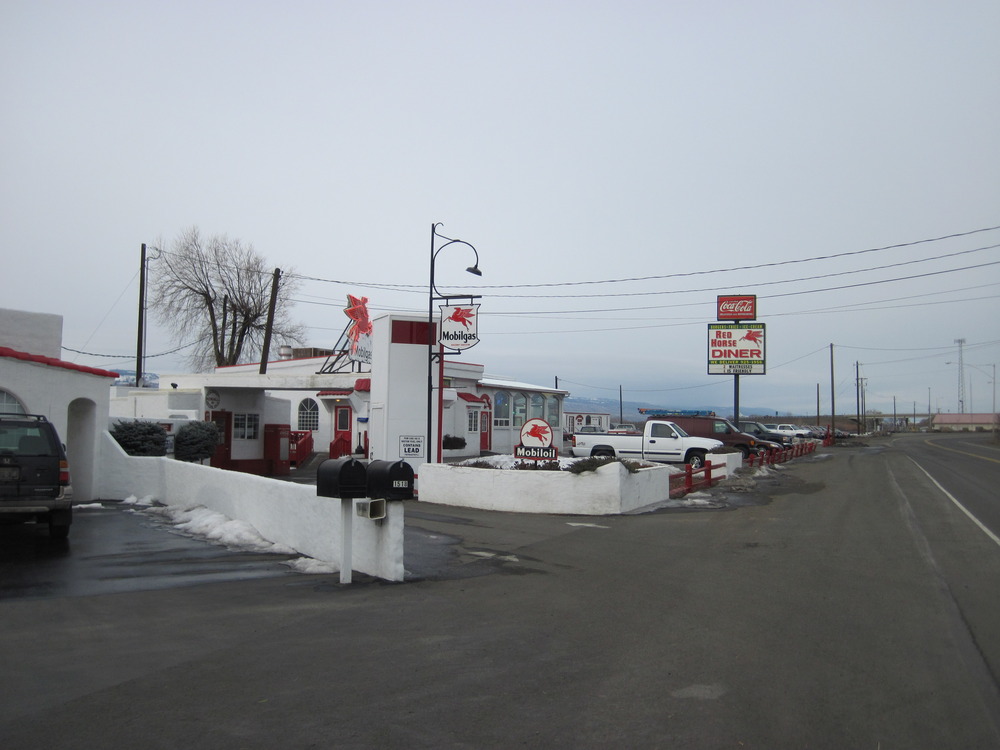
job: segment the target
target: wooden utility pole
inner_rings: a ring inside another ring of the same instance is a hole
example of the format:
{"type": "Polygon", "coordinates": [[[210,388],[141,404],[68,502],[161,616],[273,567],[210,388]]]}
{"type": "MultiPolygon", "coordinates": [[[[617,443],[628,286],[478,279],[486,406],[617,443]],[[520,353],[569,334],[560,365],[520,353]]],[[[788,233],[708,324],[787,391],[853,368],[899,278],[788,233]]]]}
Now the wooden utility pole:
{"type": "Polygon", "coordinates": [[[273,275],[270,299],[260,363],[259,374],[266,374],[269,351],[276,306],[278,293],[279,282],[281,274],[280,268],[275,268],[273,275]]]}

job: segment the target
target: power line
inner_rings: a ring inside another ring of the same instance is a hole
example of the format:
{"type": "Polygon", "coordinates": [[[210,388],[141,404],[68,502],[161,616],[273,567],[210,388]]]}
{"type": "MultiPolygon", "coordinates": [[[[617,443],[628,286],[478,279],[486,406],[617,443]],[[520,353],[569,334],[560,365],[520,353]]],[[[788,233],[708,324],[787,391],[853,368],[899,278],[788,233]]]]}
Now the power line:
{"type": "MultiPolygon", "coordinates": [[[[627,278],[584,281],[510,285],[493,285],[467,286],[473,290],[548,288],[571,286],[609,284],[691,277],[702,275],[716,275],[722,273],[752,270],[841,258],[896,249],[930,243],[998,230],[1000,226],[993,226],[930,238],[861,250],[736,267],[627,278]]],[[[374,288],[398,291],[407,291],[411,290],[426,291],[426,285],[382,284],[341,280],[294,274],[288,274],[304,280],[347,285],[366,288],[374,288]]]]}

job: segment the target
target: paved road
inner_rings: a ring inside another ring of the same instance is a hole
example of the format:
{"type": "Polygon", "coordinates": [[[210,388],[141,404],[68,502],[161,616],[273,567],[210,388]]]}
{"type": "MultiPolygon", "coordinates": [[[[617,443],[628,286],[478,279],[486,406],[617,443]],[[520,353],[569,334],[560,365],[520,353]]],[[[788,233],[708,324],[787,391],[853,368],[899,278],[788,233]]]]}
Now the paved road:
{"type": "Polygon", "coordinates": [[[965,507],[996,536],[1000,537],[1000,456],[1000,445],[987,433],[899,435],[891,443],[904,451],[937,481],[945,491],[965,507]]]}
{"type": "Polygon", "coordinates": [[[409,583],[364,582],[342,587],[335,576],[286,576],[135,592],[0,601],[0,662],[3,666],[0,736],[3,748],[317,748],[650,747],[695,748],[1000,748],[1000,643],[1000,548],[934,486],[897,444],[887,441],[867,447],[825,450],[738,491],[732,486],[717,497],[735,509],[703,512],[672,511],[608,518],[507,515],[418,504],[407,521],[419,551],[409,583]]]}

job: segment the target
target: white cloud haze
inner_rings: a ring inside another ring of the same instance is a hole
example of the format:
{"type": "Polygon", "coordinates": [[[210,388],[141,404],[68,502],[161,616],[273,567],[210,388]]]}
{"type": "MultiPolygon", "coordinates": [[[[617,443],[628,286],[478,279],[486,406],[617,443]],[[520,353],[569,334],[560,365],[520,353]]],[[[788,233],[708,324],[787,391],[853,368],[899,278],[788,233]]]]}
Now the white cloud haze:
{"type": "MultiPolygon", "coordinates": [[[[989,411],[993,366],[1000,358],[1000,229],[857,255],[862,251],[1000,226],[1000,5],[994,2],[596,2],[65,2],[9,0],[0,11],[0,244],[3,248],[2,306],[64,315],[64,343],[68,360],[104,367],[133,367],[140,243],[166,245],[188,226],[244,239],[275,266],[307,277],[292,316],[309,326],[311,346],[332,346],[345,324],[346,294],[365,294],[375,309],[426,311],[430,226],[476,245],[484,276],[463,273],[470,260],[458,246],[438,255],[438,286],[483,294],[479,345],[462,356],[496,373],[550,386],[556,376],[574,395],[618,397],[676,406],[731,401],[731,380],[706,374],[706,331],[719,293],[758,294],[759,319],[767,324],[768,375],[742,378],[741,403],[814,411],[817,383],[829,404],[829,344],[835,344],[838,412],[854,413],[854,362],[867,380],[869,408],[911,410],[957,411],[957,338],[966,338],[966,410],[989,411]]],[[[175,349],[169,325],[150,319],[148,354],[175,349]]],[[[148,359],[145,369],[165,374],[183,369],[183,353],[148,359]]]]}

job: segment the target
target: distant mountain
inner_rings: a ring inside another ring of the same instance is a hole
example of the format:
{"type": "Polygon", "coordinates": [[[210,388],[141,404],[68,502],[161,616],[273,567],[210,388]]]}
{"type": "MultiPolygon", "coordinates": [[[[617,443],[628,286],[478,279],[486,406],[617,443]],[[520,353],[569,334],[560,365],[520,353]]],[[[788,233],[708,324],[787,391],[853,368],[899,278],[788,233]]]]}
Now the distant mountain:
{"type": "MultiPolygon", "coordinates": [[[[565,412],[588,412],[609,414],[616,423],[620,418],[626,422],[645,421],[645,416],[638,412],[638,408],[674,408],[688,410],[699,410],[712,411],[721,416],[731,418],[734,405],[678,405],[661,403],[626,401],[620,402],[616,399],[570,397],[564,400],[563,408],[565,412]]],[[[740,410],[744,418],[756,416],[776,416],[776,410],[741,404],[740,410]]]]}

